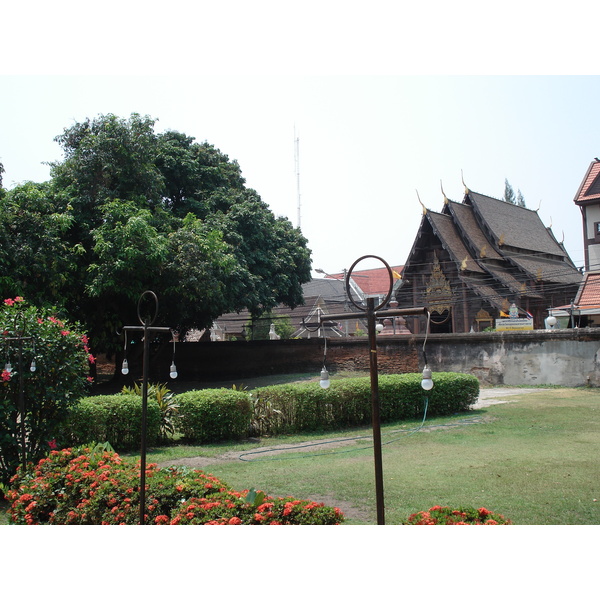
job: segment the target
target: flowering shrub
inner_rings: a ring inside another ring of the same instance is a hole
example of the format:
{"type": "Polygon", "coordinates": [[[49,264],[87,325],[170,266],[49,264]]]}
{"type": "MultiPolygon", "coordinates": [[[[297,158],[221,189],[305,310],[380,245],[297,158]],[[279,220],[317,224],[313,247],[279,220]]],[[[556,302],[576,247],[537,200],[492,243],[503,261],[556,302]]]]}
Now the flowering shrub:
{"type": "Polygon", "coordinates": [[[21,416],[19,410],[20,388],[22,384],[25,404],[26,456],[28,460],[37,460],[46,454],[50,442],[56,438],[58,425],[65,419],[69,409],[78,399],[86,394],[89,387],[89,364],[95,360],[90,351],[88,338],[80,332],[78,325],[64,322],[49,312],[30,306],[20,296],[0,302],[0,357],[2,369],[0,384],[0,483],[6,482],[15,471],[21,457],[21,416]],[[31,338],[19,340],[14,338],[31,338]]]}
{"type": "Polygon", "coordinates": [[[421,511],[413,514],[402,524],[411,525],[507,525],[512,522],[501,515],[493,512],[485,508],[463,508],[453,509],[447,506],[442,507],[437,505],[426,511],[421,511]]]}
{"type": "MultiPolygon", "coordinates": [[[[11,481],[11,488],[6,495],[10,503],[8,513],[14,524],[139,524],[139,464],[124,459],[104,445],[88,448],[54,450],[36,465],[29,465],[25,472],[18,471],[11,481]]],[[[215,477],[201,471],[175,467],[159,470],[155,464],[148,464],[146,472],[146,509],[145,518],[147,524],[228,524],[280,525],[301,524],[339,524],[345,518],[340,510],[319,503],[291,498],[272,498],[254,490],[236,491],[215,477]]]]}

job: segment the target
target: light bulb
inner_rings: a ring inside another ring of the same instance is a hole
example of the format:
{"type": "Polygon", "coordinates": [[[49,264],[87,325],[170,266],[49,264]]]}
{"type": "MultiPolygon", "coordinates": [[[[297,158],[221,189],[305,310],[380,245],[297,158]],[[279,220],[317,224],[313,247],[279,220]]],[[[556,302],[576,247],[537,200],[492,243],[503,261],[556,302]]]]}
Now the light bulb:
{"type": "Polygon", "coordinates": [[[170,377],[173,379],[177,378],[178,375],[175,364],[173,361],[170,367],[170,377]]]}
{"type": "Polygon", "coordinates": [[[378,323],[375,328],[378,333],[379,333],[384,330],[384,325],[382,323],[378,323]]]}
{"type": "Polygon", "coordinates": [[[556,325],[557,321],[556,317],[555,317],[551,315],[551,316],[548,317],[546,321],[547,323],[550,327],[554,327],[556,325]]]}
{"type": "Polygon", "coordinates": [[[33,359],[30,365],[30,372],[32,372],[32,373],[36,371],[36,364],[35,359],[33,359]]]}
{"type": "Polygon", "coordinates": [[[6,372],[11,373],[12,371],[12,366],[10,362],[8,362],[5,364],[5,368],[4,368],[6,372]]]}
{"type": "Polygon", "coordinates": [[[127,375],[129,372],[129,368],[127,359],[125,358],[123,361],[121,370],[122,374],[127,375]]]}
{"type": "Polygon", "coordinates": [[[426,365],[423,371],[422,376],[421,387],[426,391],[430,391],[434,386],[432,379],[432,373],[430,368],[426,365]]]}
{"type": "Polygon", "coordinates": [[[323,389],[328,389],[330,385],[330,383],[329,374],[327,370],[324,365],[321,371],[320,376],[320,387],[323,389]]]}

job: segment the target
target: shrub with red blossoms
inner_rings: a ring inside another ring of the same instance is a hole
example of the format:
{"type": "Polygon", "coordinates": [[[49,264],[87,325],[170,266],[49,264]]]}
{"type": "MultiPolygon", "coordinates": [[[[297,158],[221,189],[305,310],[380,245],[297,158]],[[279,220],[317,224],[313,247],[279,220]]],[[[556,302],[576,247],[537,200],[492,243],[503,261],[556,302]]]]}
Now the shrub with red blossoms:
{"type": "Polygon", "coordinates": [[[64,421],[71,406],[88,393],[89,385],[87,378],[89,374],[90,354],[89,342],[76,323],[67,323],[48,311],[29,306],[21,296],[0,301],[0,338],[3,354],[1,359],[11,363],[11,369],[3,368],[0,383],[0,483],[7,483],[21,461],[21,417],[19,409],[19,395],[22,384],[25,402],[26,454],[27,460],[36,461],[46,454],[49,440],[56,439],[60,424],[64,421]],[[19,369],[19,354],[21,354],[21,369],[19,369]],[[30,368],[35,360],[35,370],[30,368]]]}
{"type": "Polygon", "coordinates": [[[437,505],[426,511],[420,511],[411,515],[403,524],[408,525],[505,525],[512,524],[510,520],[501,515],[482,507],[477,509],[471,507],[454,509],[447,506],[441,506],[437,505]]]}
{"type": "MultiPolygon", "coordinates": [[[[123,459],[102,444],[94,448],[54,450],[36,465],[30,465],[25,472],[18,471],[11,481],[11,487],[7,495],[10,505],[8,513],[12,522],[18,524],[139,524],[139,463],[123,459]]],[[[272,498],[251,490],[237,491],[210,474],[181,467],[158,469],[155,464],[149,464],[146,471],[146,509],[145,518],[147,524],[257,525],[340,524],[345,517],[340,510],[315,502],[290,498],[272,498]]]]}

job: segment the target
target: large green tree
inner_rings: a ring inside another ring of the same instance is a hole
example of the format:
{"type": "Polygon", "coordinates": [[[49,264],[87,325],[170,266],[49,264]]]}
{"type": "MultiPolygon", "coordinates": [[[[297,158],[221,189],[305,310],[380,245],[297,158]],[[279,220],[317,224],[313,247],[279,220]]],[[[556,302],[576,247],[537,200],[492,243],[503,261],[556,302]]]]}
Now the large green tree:
{"type": "Polygon", "coordinates": [[[137,323],[137,300],[143,291],[151,288],[160,299],[160,321],[175,328],[206,327],[221,314],[246,308],[257,316],[281,303],[293,307],[303,302],[301,285],[310,280],[310,252],[303,234],[285,218],[276,218],[254,189],[247,188],[239,165],[207,142],[201,143],[178,131],[155,132],[155,120],[135,114],[126,119],[109,114],[72,125],[56,138],[63,151],[63,160],[51,164],[51,181],[41,184],[25,183],[0,196],[0,267],[0,293],[4,297],[19,295],[39,305],[54,305],[87,326],[95,351],[112,351],[120,343],[114,332],[124,324],[137,323]]]}

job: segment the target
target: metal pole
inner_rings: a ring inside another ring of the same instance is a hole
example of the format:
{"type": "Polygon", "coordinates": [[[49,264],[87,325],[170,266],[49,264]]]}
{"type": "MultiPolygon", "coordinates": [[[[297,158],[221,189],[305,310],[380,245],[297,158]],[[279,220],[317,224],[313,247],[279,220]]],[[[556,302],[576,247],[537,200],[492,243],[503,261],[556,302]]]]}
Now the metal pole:
{"type": "Polygon", "coordinates": [[[147,425],[147,409],[148,387],[149,357],[149,345],[148,322],[144,321],[143,367],[142,396],[141,443],[140,489],[140,525],[145,524],[145,491],[146,469],[146,455],[147,451],[146,447],[147,425]]]}
{"type": "Polygon", "coordinates": [[[382,450],[381,438],[378,384],[377,345],[376,337],[375,300],[372,296],[367,299],[367,314],[368,332],[370,351],[370,372],[373,438],[374,452],[376,496],[377,518],[377,525],[385,525],[384,491],[383,485],[382,450]]]}
{"type": "Polygon", "coordinates": [[[19,337],[18,342],[19,346],[18,359],[19,385],[19,401],[20,423],[22,454],[22,466],[24,472],[26,468],[26,439],[25,416],[24,382],[22,363],[22,359],[23,339],[19,337]]]}

